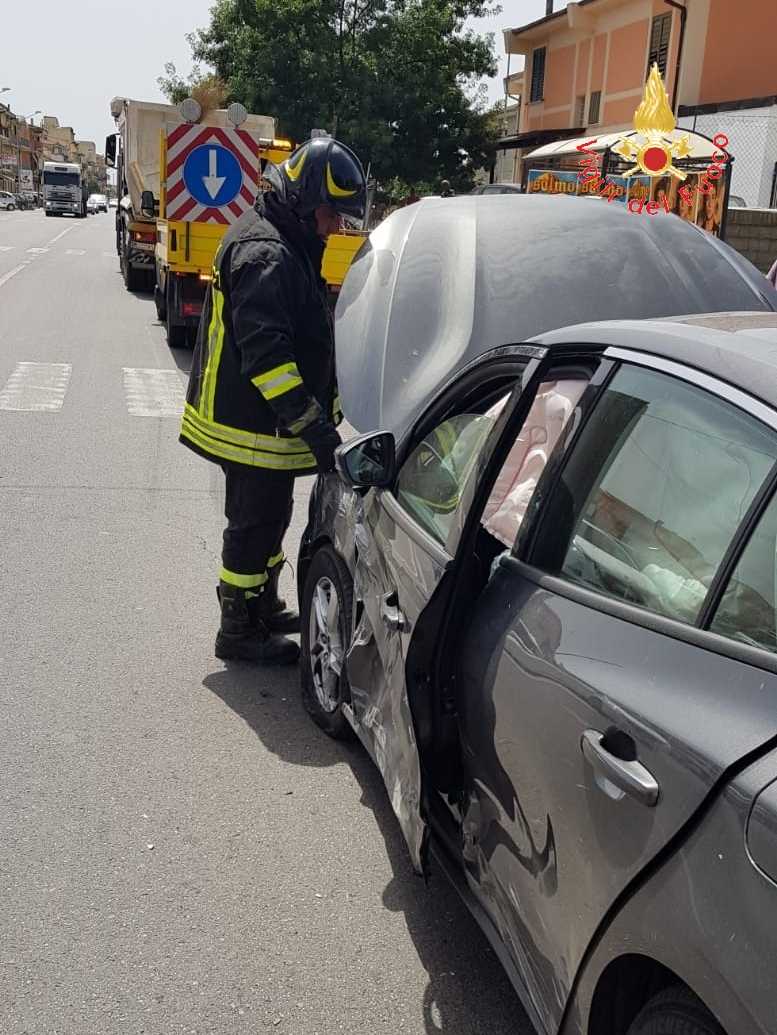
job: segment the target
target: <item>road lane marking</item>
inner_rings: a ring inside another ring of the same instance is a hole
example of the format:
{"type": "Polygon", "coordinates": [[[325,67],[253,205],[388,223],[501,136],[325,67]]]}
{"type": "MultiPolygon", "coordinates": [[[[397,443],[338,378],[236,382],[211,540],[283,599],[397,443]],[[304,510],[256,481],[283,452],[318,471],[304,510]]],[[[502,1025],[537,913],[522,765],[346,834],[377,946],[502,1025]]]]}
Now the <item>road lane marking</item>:
{"type": "Polygon", "coordinates": [[[62,406],[69,382],[72,368],[71,364],[53,363],[18,362],[0,394],[0,410],[23,411],[58,411],[62,406]]]}
{"type": "Polygon", "coordinates": [[[113,259],[117,258],[117,254],[114,250],[114,252],[103,252],[102,255],[105,258],[113,259]]]}
{"type": "Polygon", "coordinates": [[[81,256],[87,253],[82,249],[67,249],[65,253],[66,255],[70,255],[81,256]]]}
{"type": "Polygon", "coordinates": [[[17,274],[27,267],[28,262],[24,262],[0,277],[0,287],[1,287],[17,274]]]}
{"type": "Polygon", "coordinates": [[[67,227],[57,235],[48,242],[48,246],[49,246],[55,243],[68,233],[75,229],[75,225],[67,227]]]}
{"type": "Polygon", "coordinates": [[[47,253],[50,249],[47,247],[32,247],[27,249],[27,253],[32,255],[47,253]]]}
{"type": "Polygon", "coordinates": [[[10,245],[0,245],[0,252],[6,252],[12,250],[14,246],[10,245]]]}
{"type": "Polygon", "coordinates": [[[183,411],[185,389],[179,371],[166,369],[136,368],[123,368],[124,389],[129,413],[134,416],[153,417],[180,417],[183,411]]]}

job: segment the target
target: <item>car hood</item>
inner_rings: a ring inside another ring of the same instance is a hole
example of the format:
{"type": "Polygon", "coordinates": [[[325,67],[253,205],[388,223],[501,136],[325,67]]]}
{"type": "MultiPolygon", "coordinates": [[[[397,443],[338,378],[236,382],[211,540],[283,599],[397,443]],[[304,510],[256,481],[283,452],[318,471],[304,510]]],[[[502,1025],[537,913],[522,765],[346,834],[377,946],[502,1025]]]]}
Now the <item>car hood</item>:
{"type": "Polygon", "coordinates": [[[493,347],[524,342],[536,335],[571,324],[608,319],[641,319],[709,312],[777,309],[777,295],[758,271],[730,247],[678,217],[661,212],[654,216],[630,214],[622,204],[562,196],[492,195],[426,199],[393,213],[371,233],[352,263],[339,296],[335,319],[338,380],[345,418],[359,432],[388,429],[401,441],[437,392],[455,373],[493,347]]]}

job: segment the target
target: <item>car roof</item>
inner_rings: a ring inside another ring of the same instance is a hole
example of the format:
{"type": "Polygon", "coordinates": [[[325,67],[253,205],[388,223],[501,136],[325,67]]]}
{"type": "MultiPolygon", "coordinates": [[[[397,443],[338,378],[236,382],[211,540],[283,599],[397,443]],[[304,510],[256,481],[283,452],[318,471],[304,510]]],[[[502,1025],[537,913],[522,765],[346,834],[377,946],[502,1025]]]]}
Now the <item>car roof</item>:
{"type": "Polygon", "coordinates": [[[563,347],[589,343],[620,347],[647,353],[684,364],[724,381],[777,409],[777,313],[761,312],[725,312],[646,320],[624,320],[583,323],[536,336],[532,341],[547,346],[563,347]]]}

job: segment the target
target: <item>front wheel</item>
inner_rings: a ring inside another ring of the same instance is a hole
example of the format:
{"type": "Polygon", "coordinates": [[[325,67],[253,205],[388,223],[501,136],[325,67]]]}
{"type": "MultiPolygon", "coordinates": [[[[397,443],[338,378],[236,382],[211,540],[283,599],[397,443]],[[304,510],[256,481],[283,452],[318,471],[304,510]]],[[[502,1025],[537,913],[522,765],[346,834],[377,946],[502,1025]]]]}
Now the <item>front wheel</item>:
{"type": "Polygon", "coordinates": [[[16,206],[14,204],[10,204],[7,206],[7,210],[10,211],[14,211],[16,206]]]}
{"type": "Polygon", "coordinates": [[[684,1035],[726,1035],[725,1031],[700,1000],[690,990],[680,987],[667,989],[653,997],[640,1012],[629,1028],[628,1035],[675,1035],[680,1032],[684,1035]]]}
{"type": "Polygon", "coordinates": [[[303,705],[316,723],[333,738],[341,739],[351,735],[351,728],[342,710],[343,703],[351,700],[346,668],[346,654],[351,637],[353,586],[347,569],[333,549],[325,545],[312,558],[303,591],[301,605],[301,689],[303,705]]]}

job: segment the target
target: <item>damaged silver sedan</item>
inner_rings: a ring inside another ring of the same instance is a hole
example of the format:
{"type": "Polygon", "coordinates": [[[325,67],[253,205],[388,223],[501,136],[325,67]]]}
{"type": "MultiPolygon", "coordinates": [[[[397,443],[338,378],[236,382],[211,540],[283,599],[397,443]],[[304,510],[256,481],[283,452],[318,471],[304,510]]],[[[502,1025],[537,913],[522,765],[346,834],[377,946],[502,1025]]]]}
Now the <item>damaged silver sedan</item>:
{"type": "Polygon", "coordinates": [[[357,735],[381,771],[416,870],[426,874],[432,856],[459,889],[500,957],[538,1032],[571,1035],[755,1035],[773,1031],[777,1008],[772,972],[777,946],[777,473],[777,292],[729,247],[673,216],[652,220],[571,198],[495,196],[424,201],[394,214],[373,233],[350,269],[337,306],[337,359],[344,413],[359,435],[338,450],[338,471],[317,481],[299,562],[303,699],[314,720],[332,736],[357,735]]]}

